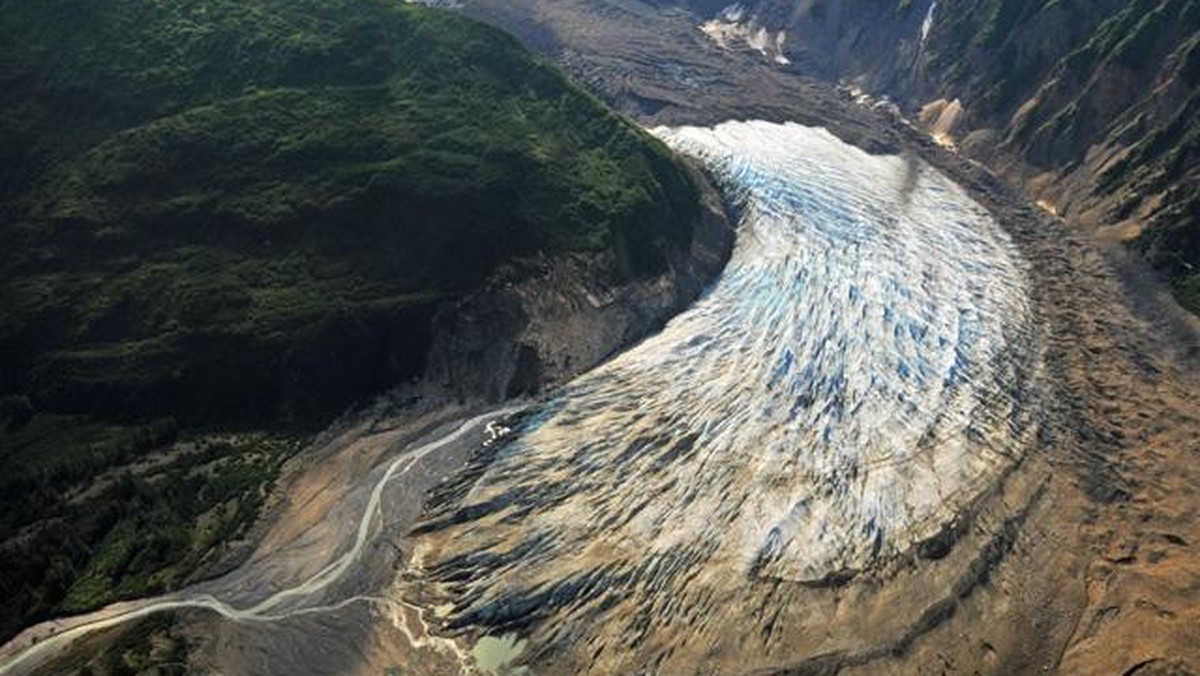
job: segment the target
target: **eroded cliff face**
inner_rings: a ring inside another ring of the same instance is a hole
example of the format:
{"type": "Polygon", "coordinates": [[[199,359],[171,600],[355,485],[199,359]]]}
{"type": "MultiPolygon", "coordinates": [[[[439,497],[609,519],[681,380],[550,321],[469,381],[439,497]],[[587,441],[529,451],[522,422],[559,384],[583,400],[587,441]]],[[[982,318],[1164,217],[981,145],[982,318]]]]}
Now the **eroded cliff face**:
{"type": "Polygon", "coordinates": [[[423,385],[433,392],[466,401],[497,401],[516,396],[535,395],[588,369],[654,330],[697,298],[722,270],[733,247],[734,229],[716,192],[698,176],[702,189],[702,208],[689,245],[666,249],[666,268],[658,274],[639,275],[634,272],[624,244],[598,254],[542,256],[501,271],[488,287],[456,302],[443,305],[433,320],[433,339],[423,385]]]}
{"type": "Polygon", "coordinates": [[[1171,280],[1178,299],[1193,311],[1200,310],[1200,103],[1200,2],[1181,0],[759,0],[718,7],[723,3],[698,0],[686,3],[705,32],[731,47],[759,51],[782,68],[843,82],[872,95],[894,99],[908,118],[922,123],[943,143],[952,145],[1027,190],[1041,205],[1073,222],[1130,244],[1171,280]]]}

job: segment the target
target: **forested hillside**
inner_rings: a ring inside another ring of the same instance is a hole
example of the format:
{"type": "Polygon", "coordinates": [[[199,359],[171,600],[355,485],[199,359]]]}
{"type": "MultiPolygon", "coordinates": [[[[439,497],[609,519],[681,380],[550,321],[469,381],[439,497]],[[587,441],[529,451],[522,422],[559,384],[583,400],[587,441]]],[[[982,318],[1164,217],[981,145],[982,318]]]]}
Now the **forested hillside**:
{"type": "Polygon", "coordinates": [[[37,619],[180,585],[227,538],[244,535],[283,459],[296,450],[297,436],[321,427],[356,401],[422,374],[435,309],[484,285],[503,267],[508,280],[521,276],[520,258],[537,253],[616,251],[628,277],[659,272],[668,248],[687,245],[699,205],[691,174],[659,142],[604,107],[496,29],[448,13],[380,0],[2,0],[0,8],[0,236],[5,245],[0,268],[0,597],[0,639],[37,619]]]}
{"type": "Polygon", "coordinates": [[[687,240],[696,196],[688,176],[661,146],[566,82],[555,69],[536,62],[515,41],[490,28],[444,13],[379,1],[183,0],[5,2],[0,31],[17,39],[0,46],[3,237],[10,245],[1,266],[4,369],[0,392],[31,397],[36,408],[177,415],[192,420],[336,410],[354,398],[420,372],[426,320],[435,302],[478,285],[502,262],[541,250],[597,249],[628,239],[636,270],[655,270],[666,242],[687,240]]]}

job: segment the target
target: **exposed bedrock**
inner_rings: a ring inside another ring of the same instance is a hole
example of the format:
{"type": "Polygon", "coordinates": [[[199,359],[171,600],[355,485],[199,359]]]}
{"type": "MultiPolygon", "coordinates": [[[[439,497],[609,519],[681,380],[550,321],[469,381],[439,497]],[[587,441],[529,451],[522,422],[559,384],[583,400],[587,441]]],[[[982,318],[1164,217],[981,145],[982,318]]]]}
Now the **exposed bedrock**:
{"type": "Polygon", "coordinates": [[[843,82],[898,103],[908,117],[929,129],[939,140],[984,163],[1075,224],[1095,228],[1111,239],[1130,243],[1172,282],[1179,301],[1194,312],[1200,312],[1200,169],[1200,6],[1189,0],[1108,0],[1072,1],[1022,0],[747,0],[737,3],[657,0],[652,3],[664,7],[685,6],[694,12],[693,22],[723,48],[747,51],[798,73],[843,82]]]}
{"type": "Polygon", "coordinates": [[[522,262],[518,282],[507,281],[503,272],[485,289],[441,308],[433,320],[433,336],[424,383],[431,391],[464,400],[493,402],[517,396],[538,394],[586,370],[663,325],[666,320],[688,306],[720,273],[732,250],[735,232],[716,191],[698,175],[702,205],[688,247],[667,247],[665,268],[660,274],[636,275],[620,243],[603,253],[544,256],[522,262]]]}

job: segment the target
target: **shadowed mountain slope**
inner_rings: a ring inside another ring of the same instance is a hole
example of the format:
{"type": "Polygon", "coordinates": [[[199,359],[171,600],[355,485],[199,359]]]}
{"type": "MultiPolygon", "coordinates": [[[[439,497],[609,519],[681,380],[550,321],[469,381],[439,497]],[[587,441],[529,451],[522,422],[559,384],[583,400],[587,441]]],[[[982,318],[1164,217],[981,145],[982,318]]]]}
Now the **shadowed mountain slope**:
{"type": "Polygon", "coordinates": [[[703,0],[686,3],[711,34],[738,48],[755,49],[791,62],[787,68],[859,85],[870,94],[896,99],[909,117],[922,120],[938,137],[1025,187],[1033,197],[1074,223],[1101,228],[1104,234],[1130,244],[1171,281],[1177,297],[1189,310],[1200,310],[1200,1],[1180,0],[752,0],[735,5],[703,0]]]}
{"type": "Polygon", "coordinates": [[[0,48],[3,235],[10,252],[3,262],[2,393],[30,396],[36,408],[132,415],[169,414],[196,421],[329,411],[422,371],[430,317],[437,303],[479,287],[501,264],[538,252],[593,251],[619,247],[630,276],[660,271],[666,248],[688,243],[698,195],[688,173],[658,143],[593,100],[499,31],[449,14],[379,0],[330,2],[121,0],[102,3],[56,0],[3,4],[0,31],[15,38],[0,48]]]}
{"type": "MultiPolygon", "coordinates": [[[[244,541],[282,465],[307,435],[358,401],[425,373],[438,317],[450,323],[462,300],[494,287],[538,285],[545,260],[604,261],[571,269],[575,286],[649,285],[687,253],[701,209],[697,182],[661,143],[603,106],[503,32],[453,14],[384,0],[0,0],[0,242],[0,478],[0,638],[33,622],[126,598],[169,590],[225,566],[226,543],[244,541]]],[[[593,341],[596,352],[614,349],[625,325],[593,341]]],[[[670,311],[665,301],[642,312],[649,324],[670,311]]],[[[497,343],[497,326],[485,319],[473,324],[497,343]]]]}

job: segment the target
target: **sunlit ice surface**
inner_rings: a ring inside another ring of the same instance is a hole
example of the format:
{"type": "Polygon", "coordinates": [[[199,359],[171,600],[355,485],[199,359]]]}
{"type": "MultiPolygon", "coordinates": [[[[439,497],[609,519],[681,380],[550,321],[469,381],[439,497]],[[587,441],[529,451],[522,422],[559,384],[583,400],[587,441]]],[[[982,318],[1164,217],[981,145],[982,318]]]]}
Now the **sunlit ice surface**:
{"type": "Polygon", "coordinates": [[[525,629],[548,618],[588,620],[585,627],[543,621],[542,635],[602,633],[604,624],[621,617],[623,640],[635,641],[653,630],[648,620],[695,622],[699,614],[721,614],[720,600],[765,580],[824,585],[886,564],[942,531],[1020,459],[1032,423],[1023,389],[1031,382],[1030,309],[1024,263],[1008,237],[964,191],[918,160],[867,154],[821,129],[761,122],[728,122],[712,128],[660,128],[654,132],[675,149],[703,162],[740,215],[739,241],[727,269],[713,289],[656,335],[567,386],[522,420],[505,442],[484,453],[457,482],[444,488],[424,524],[415,567],[448,601],[442,611],[451,625],[525,629]]]}

